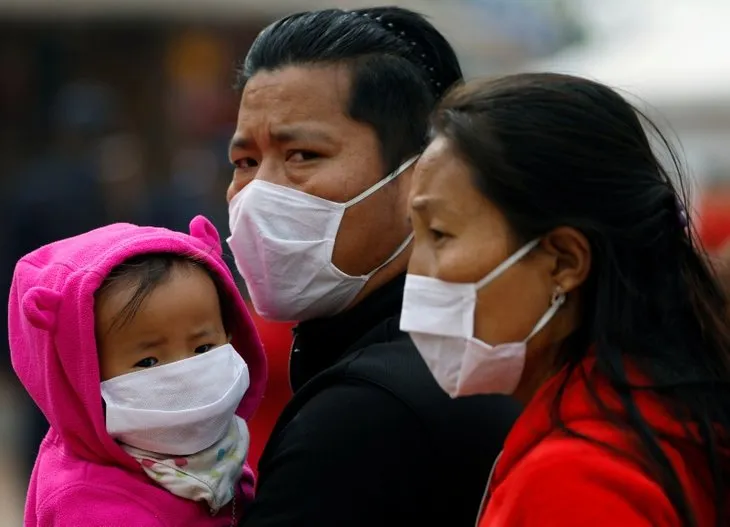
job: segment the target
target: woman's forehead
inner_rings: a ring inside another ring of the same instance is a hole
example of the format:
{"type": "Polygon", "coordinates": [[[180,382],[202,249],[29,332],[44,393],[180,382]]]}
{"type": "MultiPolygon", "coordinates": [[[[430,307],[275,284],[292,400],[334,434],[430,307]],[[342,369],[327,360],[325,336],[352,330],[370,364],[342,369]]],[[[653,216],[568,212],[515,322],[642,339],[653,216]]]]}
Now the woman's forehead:
{"type": "Polygon", "coordinates": [[[451,197],[473,189],[469,175],[471,170],[455,153],[446,139],[438,137],[426,149],[417,164],[413,184],[412,193],[414,198],[420,195],[436,200],[451,197]]]}
{"type": "Polygon", "coordinates": [[[472,217],[481,212],[491,211],[494,207],[474,184],[472,169],[456,152],[445,138],[439,136],[430,144],[417,164],[412,186],[410,203],[414,211],[425,210],[431,213],[447,213],[451,215],[472,217]]]}

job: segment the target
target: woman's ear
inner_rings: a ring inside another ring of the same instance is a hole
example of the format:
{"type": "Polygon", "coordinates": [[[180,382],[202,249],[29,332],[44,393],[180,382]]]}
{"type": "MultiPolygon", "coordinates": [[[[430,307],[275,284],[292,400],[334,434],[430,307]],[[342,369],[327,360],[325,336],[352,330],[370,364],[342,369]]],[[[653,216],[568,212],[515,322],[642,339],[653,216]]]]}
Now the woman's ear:
{"type": "Polygon", "coordinates": [[[561,227],[552,231],[544,237],[541,245],[543,249],[554,257],[554,268],[552,273],[555,285],[560,287],[564,293],[568,293],[582,285],[586,280],[589,274],[591,266],[591,251],[590,244],[585,236],[579,231],[571,227],[561,227]]]}

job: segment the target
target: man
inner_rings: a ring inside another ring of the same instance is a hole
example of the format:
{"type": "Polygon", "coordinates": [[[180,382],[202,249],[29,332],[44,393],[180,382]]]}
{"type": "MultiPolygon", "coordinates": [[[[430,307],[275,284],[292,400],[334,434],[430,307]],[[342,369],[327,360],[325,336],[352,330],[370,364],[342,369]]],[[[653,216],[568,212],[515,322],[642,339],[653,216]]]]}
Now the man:
{"type": "Polygon", "coordinates": [[[425,145],[429,112],[448,87],[462,78],[455,54],[443,37],[421,16],[400,8],[374,8],[355,11],[328,10],[294,15],[274,23],[257,36],[240,73],[242,92],[238,122],[230,153],[235,170],[229,192],[231,233],[229,243],[257,311],[268,319],[297,321],[290,365],[290,379],[295,395],[280,417],[259,463],[259,485],[255,502],[243,512],[242,526],[347,526],[474,525],[490,470],[517,412],[515,404],[504,398],[480,397],[452,400],[440,390],[409,338],[398,329],[411,232],[407,212],[407,198],[414,159],[425,145]]]}

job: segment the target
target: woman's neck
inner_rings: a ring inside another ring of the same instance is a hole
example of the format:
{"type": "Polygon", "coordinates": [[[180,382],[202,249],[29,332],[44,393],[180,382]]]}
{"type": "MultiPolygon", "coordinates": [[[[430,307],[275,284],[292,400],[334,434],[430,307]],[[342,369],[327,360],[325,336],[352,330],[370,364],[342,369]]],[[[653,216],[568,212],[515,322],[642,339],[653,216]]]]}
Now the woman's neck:
{"type": "Polygon", "coordinates": [[[526,357],[525,367],[518,386],[511,396],[525,406],[529,403],[540,388],[560,370],[555,365],[555,360],[560,348],[560,344],[556,344],[545,350],[537,350],[526,357]]]}

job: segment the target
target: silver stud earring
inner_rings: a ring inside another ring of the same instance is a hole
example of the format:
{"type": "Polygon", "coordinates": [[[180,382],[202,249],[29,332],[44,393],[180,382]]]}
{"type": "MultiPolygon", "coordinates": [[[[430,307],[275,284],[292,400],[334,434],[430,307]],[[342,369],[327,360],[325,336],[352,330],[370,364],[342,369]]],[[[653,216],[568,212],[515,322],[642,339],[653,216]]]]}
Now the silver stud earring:
{"type": "Polygon", "coordinates": [[[560,285],[556,285],[553,292],[551,299],[551,304],[563,304],[566,298],[565,293],[563,289],[560,285]]]}

